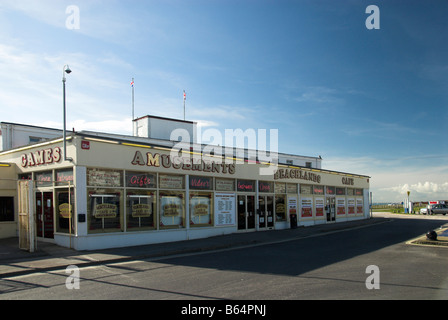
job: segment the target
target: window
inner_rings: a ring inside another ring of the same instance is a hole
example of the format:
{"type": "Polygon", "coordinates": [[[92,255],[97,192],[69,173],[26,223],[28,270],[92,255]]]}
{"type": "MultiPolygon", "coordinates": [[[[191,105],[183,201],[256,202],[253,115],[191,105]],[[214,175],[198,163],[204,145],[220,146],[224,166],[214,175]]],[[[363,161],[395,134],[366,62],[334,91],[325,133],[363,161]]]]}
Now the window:
{"type": "Polygon", "coordinates": [[[62,191],[58,191],[56,194],[56,228],[57,232],[67,233],[71,232],[73,235],[75,232],[75,219],[73,219],[73,215],[75,203],[74,190],[73,192],[73,188],[70,192],[70,205],[69,202],[69,194],[68,190],[62,191]],[[70,220],[71,222],[71,229],[70,226],[70,220]]]}
{"type": "Polygon", "coordinates": [[[127,231],[135,231],[149,229],[155,229],[155,218],[154,213],[157,212],[157,198],[155,192],[142,190],[128,190],[126,200],[126,213],[127,231]]]}
{"type": "Polygon", "coordinates": [[[122,192],[119,190],[103,190],[99,189],[95,190],[91,189],[88,196],[88,216],[89,230],[91,233],[106,232],[111,232],[122,231],[122,214],[123,210],[122,205],[122,192]]]}
{"type": "Polygon", "coordinates": [[[12,197],[0,197],[0,222],[13,222],[14,220],[14,198],[12,197]]]}
{"type": "Polygon", "coordinates": [[[185,196],[183,192],[165,191],[159,191],[160,211],[160,228],[181,228],[185,227],[185,196]]]}
{"type": "Polygon", "coordinates": [[[312,162],[306,162],[306,168],[312,168],[312,162]]]}
{"type": "Polygon", "coordinates": [[[286,195],[276,195],[275,198],[275,211],[276,221],[286,221],[286,195]]]}
{"type": "Polygon", "coordinates": [[[213,198],[212,193],[208,192],[190,192],[190,197],[189,201],[190,207],[190,227],[196,227],[213,226],[213,198]]]}

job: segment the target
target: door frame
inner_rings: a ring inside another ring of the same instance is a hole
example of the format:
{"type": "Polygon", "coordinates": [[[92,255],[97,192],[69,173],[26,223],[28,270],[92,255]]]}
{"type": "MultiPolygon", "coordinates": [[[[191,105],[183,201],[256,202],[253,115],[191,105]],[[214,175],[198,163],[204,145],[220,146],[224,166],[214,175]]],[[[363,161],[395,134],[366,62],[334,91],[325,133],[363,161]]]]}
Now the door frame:
{"type": "Polygon", "coordinates": [[[336,197],[334,196],[326,196],[325,204],[326,214],[326,219],[327,223],[334,222],[336,221],[336,197]]]}
{"type": "Polygon", "coordinates": [[[252,231],[256,230],[257,225],[256,224],[256,194],[237,194],[237,211],[238,217],[237,226],[237,230],[242,232],[247,231],[252,231]],[[249,203],[248,199],[249,197],[253,199],[253,207],[251,208],[249,207],[249,203]],[[241,206],[244,206],[244,211],[243,209],[241,206]],[[243,201],[243,204],[240,203],[243,201]]]}
{"type": "Polygon", "coordinates": [[[272,194],[259,194],[258,199],[258,206],[259,208],[257,212],[258,220],[258,230],[271,230],[275,228],[274,210],[274,206],[275,196],[272,194]],[[271,198],[271,208],[268,208],[268,198],[271,198]]]}
{"type": "Polygon", "coordinates": [[[36,236],[42,239],[53,240],[55,232],[55,211],[54,202],[55,202],[53,189],[38,189],[34,192],[35,200],[36,230],[36,236]],[[47,224],[46,222],[46,218],[51,217],[47,224]],[[41,225],[39,231],[39,221],[41,225]],[[37,203],[40,199],[41,204],[37,203]],[[50,212],[46,211],[47,208],[50,212]]]}

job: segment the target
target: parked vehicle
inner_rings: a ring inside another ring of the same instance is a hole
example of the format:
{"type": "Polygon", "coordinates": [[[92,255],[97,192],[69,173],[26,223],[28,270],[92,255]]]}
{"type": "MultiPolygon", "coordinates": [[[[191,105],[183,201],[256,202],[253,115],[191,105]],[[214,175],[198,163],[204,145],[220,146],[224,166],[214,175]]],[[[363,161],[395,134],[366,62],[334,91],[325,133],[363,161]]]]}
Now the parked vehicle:
{"type": "Polygon", "coordinates": [[[444,204],[432,204],[428,206],[427,213],[428,214],[432,215],[433,214],[439,214],[446,215],[448,212],[448,205],[444,204]]]}
{"type": "Polygon", "coordinates": [[[420,214],[422,214],[426,215],[428,211],[428,208],[426,207],[424,207],[420,209],[420,214]]]}

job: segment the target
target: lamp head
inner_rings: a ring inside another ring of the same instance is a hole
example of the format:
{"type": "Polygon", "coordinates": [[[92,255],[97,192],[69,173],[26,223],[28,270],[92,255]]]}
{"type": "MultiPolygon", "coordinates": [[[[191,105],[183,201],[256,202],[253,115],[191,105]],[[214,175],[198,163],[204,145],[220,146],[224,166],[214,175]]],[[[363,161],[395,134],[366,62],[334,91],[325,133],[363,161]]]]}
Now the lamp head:
{"type": "Polygon", "coordinates": [[[70,74],[72,72],[68,65],[67,65],[64,71],[68,74],[70,74]]]}

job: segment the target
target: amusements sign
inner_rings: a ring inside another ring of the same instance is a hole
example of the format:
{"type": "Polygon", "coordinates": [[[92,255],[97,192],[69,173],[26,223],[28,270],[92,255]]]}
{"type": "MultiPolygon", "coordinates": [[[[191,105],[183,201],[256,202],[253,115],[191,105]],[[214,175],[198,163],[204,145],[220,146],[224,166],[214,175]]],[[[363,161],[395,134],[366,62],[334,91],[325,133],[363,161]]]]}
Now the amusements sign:
{"type": "Polygon", "coordinates": [[[215,226],[231,226],[235,225],[235,202],[236,204],[235,194],[219,193],[215,193],[215,226]]]}

